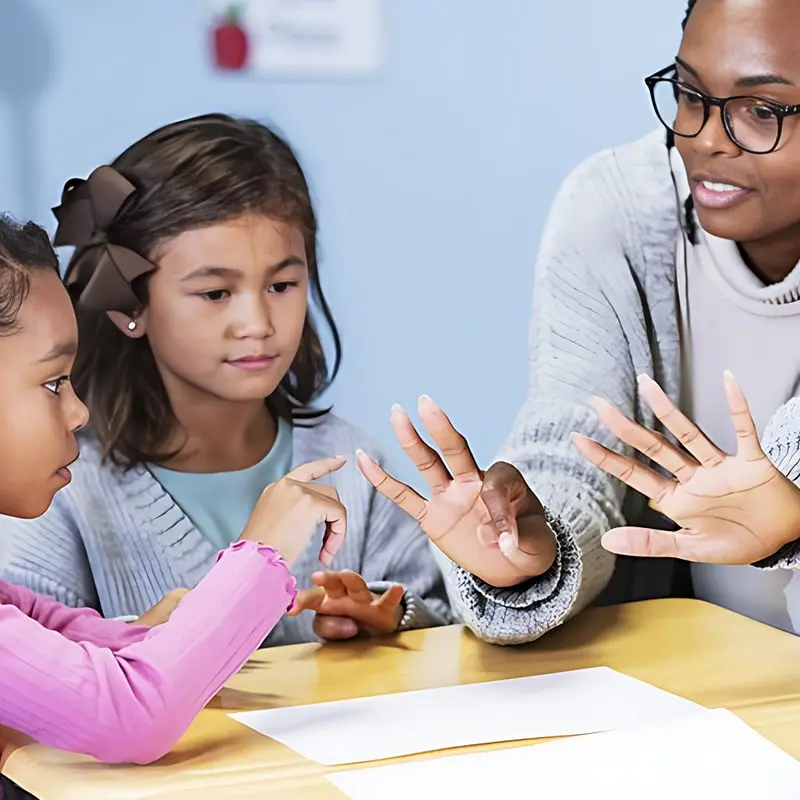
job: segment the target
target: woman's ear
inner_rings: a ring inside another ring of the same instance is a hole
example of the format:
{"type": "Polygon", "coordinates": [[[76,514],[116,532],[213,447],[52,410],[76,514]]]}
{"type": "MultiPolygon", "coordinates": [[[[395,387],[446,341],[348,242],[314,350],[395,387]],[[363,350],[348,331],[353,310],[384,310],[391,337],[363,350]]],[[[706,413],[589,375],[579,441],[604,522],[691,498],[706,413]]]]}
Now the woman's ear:
{"type": "Polygon", "coordinates": [[[142,313],[137,316],[130,316],[122,312],[116,311],[107,311],[107,316],[112,322],[123,334],[132,339],[142,338],[146,333],[146,314],[142,313]]]}

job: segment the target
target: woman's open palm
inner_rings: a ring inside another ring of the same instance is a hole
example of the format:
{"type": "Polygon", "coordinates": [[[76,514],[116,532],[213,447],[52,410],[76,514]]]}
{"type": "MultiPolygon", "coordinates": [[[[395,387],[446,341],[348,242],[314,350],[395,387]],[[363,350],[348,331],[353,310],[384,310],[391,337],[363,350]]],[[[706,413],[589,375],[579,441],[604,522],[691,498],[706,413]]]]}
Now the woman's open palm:
{"type": "Polygon", "coordinates": [[[656,509],[682,527],[676,532],[630,527],[616,528],[603,536],[603,547],[620,555],[681,558],[689,561],[732,564],[751,564],[772,554],[787,543],[800,538],[800,490],[773,465],[760,446],[757,431],[743,393],[731,374],[725,373],[725,391],[737,440],[737,454],[729,455],[717,448],[675,405],[654,381],[647,377],[639,378],[639,392],[668,431],[684,446],[675,446],[664,437],[633,422],[606,401],[595,401],[599,419],[615,436],[672,474],[666,477],[637,460],[618,454],[585,437],[576,434],[575,443],[584,458],[649,498],[656,509]]]}

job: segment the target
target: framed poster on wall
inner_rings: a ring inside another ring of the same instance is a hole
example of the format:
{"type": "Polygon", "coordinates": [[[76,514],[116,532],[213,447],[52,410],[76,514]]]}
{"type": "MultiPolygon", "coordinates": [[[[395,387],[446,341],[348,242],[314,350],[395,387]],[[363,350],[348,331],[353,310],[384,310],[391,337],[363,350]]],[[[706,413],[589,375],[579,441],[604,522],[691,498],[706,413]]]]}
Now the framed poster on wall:
{"type": "Polygon", "coordinates": [[[213,63],[217,69],[228,72],[240,72],[269,78],[294,77],[325,78],[344,78],[370,75],[380,69],[385,59],[385,41],[383,0],[242,0],[238,2],[215,0],[212,4],[213,17],[210,41],[213,63]]]}

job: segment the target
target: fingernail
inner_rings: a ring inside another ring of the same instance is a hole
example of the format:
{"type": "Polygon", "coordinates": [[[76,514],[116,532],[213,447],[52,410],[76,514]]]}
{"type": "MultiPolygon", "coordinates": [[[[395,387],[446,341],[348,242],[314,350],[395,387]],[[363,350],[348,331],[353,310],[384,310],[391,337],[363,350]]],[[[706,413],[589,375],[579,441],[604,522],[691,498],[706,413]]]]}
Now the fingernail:
{"type": "Polygon", "coordinates": [[[652,382],[653,380],[650,376],[644,373],[637,375],[637,382],[639,383],[652,382]]]}
{"type": "Polygon", "coordinates": [[[732,372],[731,371],[726,369],[723,373],[723,377],[729,380],[735,380],[735,378],[732,372]]]}
{"type": "Polygon", "coordinates": [[[391,412],[394,413],[405,413],[405,412],[402,406],[396,403],[391,406],[391,412]]]}
{"type": "Polygon", "coordinates": [[[509,532],[505,532],[500,535],[498,541],[499,548],[505,556],[512,556],[516,549],[513,535],[509,532]]]}
{"type": "Polygon", "coordinates": [[[433,406],[437,405],[428,394],[422,394],[419,398],[419,402],[429,404],[433,406]]]}

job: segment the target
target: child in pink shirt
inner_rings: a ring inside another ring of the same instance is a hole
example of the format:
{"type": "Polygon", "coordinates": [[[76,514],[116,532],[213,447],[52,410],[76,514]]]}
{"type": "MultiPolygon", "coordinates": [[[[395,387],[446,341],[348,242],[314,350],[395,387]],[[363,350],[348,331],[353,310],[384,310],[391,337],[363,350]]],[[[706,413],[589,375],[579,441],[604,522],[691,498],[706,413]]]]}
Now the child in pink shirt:
{"type": "MultiPolygon", "coordinates": [[[[168,753],[204,705],[257,648],[295,600],[295,582],[287,567],[303,550],[321,522],[327,531],[320,558],[328,565],[345,532],[345,512],[334,491],[311,482],[343,465],[345,459],[332,457],[299,468],[265,490],[239,540],[222,552],[208,576],[182,599],[165,624],[150,628],[102,618],[94,611],[68,608],[20,587],[0,582],[0,724],[20,731],[47,745],[91,755],[105,762],[149,763],[168,753]]],[[[69,466],[78,456],[75,432],[87,423],[88,412],[72,390],[69,377],[77,345],[77,329],[71,303],[59,277],[57,260],[44,231],[32,222],[22,226],[0,217],[0,514],[31,519],[44,513],[56,492],[70,482],[69,466]]]]}

